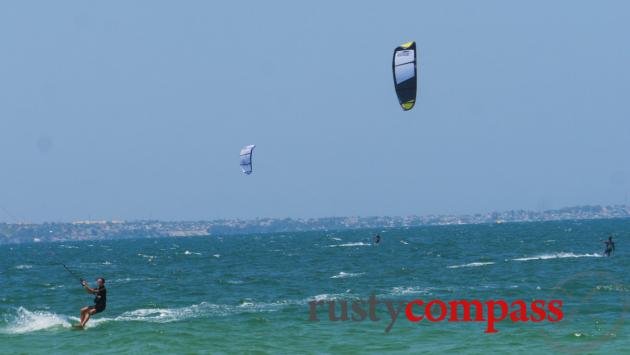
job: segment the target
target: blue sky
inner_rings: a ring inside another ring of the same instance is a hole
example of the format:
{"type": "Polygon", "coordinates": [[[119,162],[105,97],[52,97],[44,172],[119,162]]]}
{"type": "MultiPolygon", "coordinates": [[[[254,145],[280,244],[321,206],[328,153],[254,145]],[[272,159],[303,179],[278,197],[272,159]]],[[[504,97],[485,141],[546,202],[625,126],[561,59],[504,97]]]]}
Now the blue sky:
{"type": "Polygon", "coordinates": [[[625,2],[533,1],[450,1],[344,2],[338,1],[230,2],[190,1],[33,2],[9,1],[0,5],[0,221],[68,221],[80,219],[184,219],[464,213],[523,208],[536,210],[570,205],[625,203],[629,187],[630,87],[629,4],[625,2]],[[391,58],[394,47],[411,39],[418,42],[420,69],[418,105],[410,112],[403,112],[396,102],[391,74],[391,58]],[[245,177],[238,167],[240,147],[255,143],[254,174],[245,177]]]}

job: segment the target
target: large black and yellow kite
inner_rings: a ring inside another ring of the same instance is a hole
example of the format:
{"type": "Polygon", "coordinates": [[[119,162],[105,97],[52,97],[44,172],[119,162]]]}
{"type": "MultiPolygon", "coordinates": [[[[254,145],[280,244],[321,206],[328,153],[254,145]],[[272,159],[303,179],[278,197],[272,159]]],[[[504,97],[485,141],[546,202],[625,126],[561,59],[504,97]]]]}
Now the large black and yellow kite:
{"type": "Polygon", "coordinates": [[[406,111],[411,110],[415,105],[417,90],[417,76],[416,53],[416,45],[414,41],[411,41],[396,48],[394,52],[392,66],[394,79],[395,89],[401,107],[406,111]]]}

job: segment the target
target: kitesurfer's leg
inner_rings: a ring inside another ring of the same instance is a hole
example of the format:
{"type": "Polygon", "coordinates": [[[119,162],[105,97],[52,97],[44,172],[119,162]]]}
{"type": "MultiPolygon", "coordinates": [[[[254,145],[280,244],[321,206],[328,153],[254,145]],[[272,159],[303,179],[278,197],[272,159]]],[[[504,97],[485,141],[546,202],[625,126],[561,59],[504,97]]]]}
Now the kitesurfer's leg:
{"type": "Polygon", "coordinates": [[[96,309],[95,309],[92,307],[90,307],[85,313],[85,318],[82,320],[81,325],[83,328],[89,320],[91,316],[92,315],[96,313],[96,309]]]}
{"type": "Polygon", "coordinates": [[[89,309],[89,307],[85,306],[87,307],[83,307],[80,311],[80,323],[83,324],[84,320],[89,309]]]}

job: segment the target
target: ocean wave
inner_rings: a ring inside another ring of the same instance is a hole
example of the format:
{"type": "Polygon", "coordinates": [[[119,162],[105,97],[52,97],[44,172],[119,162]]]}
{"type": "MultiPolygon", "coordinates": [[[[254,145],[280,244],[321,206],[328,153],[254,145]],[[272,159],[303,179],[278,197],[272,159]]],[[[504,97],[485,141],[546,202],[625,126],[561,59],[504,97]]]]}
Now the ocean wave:
{"type": "Polygon", "coordinates": [[[543,254],[529,257],[515,258],[511,260],[518,261],[544,260],[552,259],[565,258],[570,258],[593,257],[601,257],[604,255],[595,253],[589,254],[578,254],[562,252],[551,254],[543,254]]]}
{"type": "Polygon", "coordinates": [[[28,333],[53,328],[58,328],[60,327],[67,328],[71,326],[67,318],[68,317],[58,315],[54,313],[43,311],[30,311],[23,307],[19,307],[16,312],[16,314],[11,317],[5,317],[5,321],[9,324],[7,327],[0,329],[0,333],[11,334],[17,334],[28,333]]]}
{"type": "Polygon", "coordinates": [[[346,247],[363,246],[371,246],[371,244],[369,244],[361,242],[355,242],[353,243],[347,243],[343,244],[329,245],[329,247],[346,247]]]}
{"type": "Polygon", "coordinates": [[[256,313],[261,312],[271,312],[275,311],[295,302],[281,301],[269,303],[249,301],[245,301],[238,305],[213,304],[205,302],[188,306],[176,308],[149,308],[141,309],[125,312],[112,320],[118,321],[134,321],[158,323],[167,323],[197,318],[216,316],[226,316],[235,314],[252,312],[256,313]]]}
{"type": "Polygon", "coordinates": [[[496,285],[478,285],[476,286],[454,287],[431,287],[409,286],[400,286],[392,288],[389,292],[381,296],[395,296],[420,295],[428,295],[448,293],[452,293],[458,290],[465,290],[484,291],[500,289],[515,289],[520,287],[517,285],[508,285],[504,286],[496,285]]]}
{"type": "Polygon", "coordinates": [[[246,282],[241,280],[235,279],[217,279],[217,283],[221,284],[236,285],[240,285],[245,283],[246,282]]]}
{"type": "Polygon", "coordinates": [[[407,241],[401,240],[400,239],[400,243],[407,245],[409,244],[407,241]]]}
{"type": "Polygon", "coordinates": [[[340,299],[346,299],[349,297],[348,293],[344,294],[321,294],[309,297],[302,302],[299,303],[306,303],[314,301],[334,301],[340,299]]]}
{"type": "Polygon", "coordinates": [[[128,277],[124,278],[120,278],[106,281],[109,283],[121,283],[130,282],[143,281],[154,280],[154,278],[133,278],[128,277]]]}
{"type": "Polygon", "coordinates": [[[330,278],[335,279],[344,278],[357,277],[362,275],[366,273],[347,273],[342,271],[335,275],[330,277],[330,278]]]}
{"type": "Polygon", "coordinates": [[[15,269],[21,270],[26,269],[30,269],[34,266],[27,264],[23,264],[15,266],[15,269]]]}
{"type": "Polygon", "coordinates": [[[595,289],[599,291],[621,292],[630,292],[629,288],[623,285],[619,284],[620,285],[597,285],[595,289]]]}
{"type": "Polygon", "coordinates": [[[402,296],[416,294],[421,294],[428,295],[432,293],[430,292],[431,288],[422,287],[412,287],[398,286],[400,287],[395,287],[391,290],[389,294],[391,295],[398,296],[402,296]]]}
{"type": "Polygon", "coordinates": [[[303,302],[288,300],[272,302],[271,303],[246,301],[242,303],[238,306],[236,310],[238,313],[247,312],[272,312],[277,311],[287,306],[301,303],[303,302]]]}
{"type": "Polygon", "coordinates": [[[218,258],[222,257],[221,256],[220,254],[213,254],[213,257],[218,258]]]}
{"type": "MultiPolygon", "coordinates": [[[[225,316],[236,314],[249,313],[274,312],[290,305],[305,303],[305,301],[256,302],[248,300],[237,305],[215,304],[203,302],[189,306],[173,308],[143,308],[125,312],[113,318],[103,317],[93,317],[88,323],[85,328],[92,328],[107,322],[123,322],[127,321],[136,322],[167,323],[187,320],[195,318],[225,316]]],[[[0,329],[0,333],[11,334],[20,334],[59,328],[70,328],[72,323],[79,323],[79,318],[71,316],[61,315],[45,311],[30,311],[23,307],[19,307],[14,315],[4,316],[7,326],[0,329]]]]}
{"type": "Polygon", "coordinates": [[[152,262],[156,257],[157,256],[148,255],[140,253],[138,254],[137,255],[146,259],[148,259],[149,262],[152,262]]]}
{"type": "Polygon", "coordinates": [[[461,268],[476,267],[490,265],[495,264],[495,262],[474,262],[470,263],[458,265],[447,266],[447,268],[455,269],[456,268],[461,268]]]}
{"type": "Polygon", "coordinates": [[[184,253],[184,255],[201,255],[201,253],[196,252],[192,252],[187,250],[184,253]]]}
{"type": "Polygon", "coordinates": [[[186,319],[195,318],[204,313],[207,313],[209,308],[213,308],[212,305],[202,302],[201,304],[177,308],[151,308],[139,309],[125,312],[119,316],[118,316],[113,320],[122,321],[140,321],[158,323],[167,323],[186,319]]]}

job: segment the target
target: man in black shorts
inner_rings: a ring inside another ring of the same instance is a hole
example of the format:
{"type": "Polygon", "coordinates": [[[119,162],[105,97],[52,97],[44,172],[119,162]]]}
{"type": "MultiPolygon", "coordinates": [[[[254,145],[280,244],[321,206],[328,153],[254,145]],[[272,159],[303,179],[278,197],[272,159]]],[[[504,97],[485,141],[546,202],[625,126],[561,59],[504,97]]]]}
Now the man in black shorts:
{"type": "Polygon", "coordinates": [[[90,288],[87,282],[83,280],[81,283],[87,291],[89,293],[95,295],[94,306],[88,306],[81,309],[81,315],[80,326],[84,327],[92,315],[102,312],[106,307],[106,296],[105,279],[101,277],[97,279],[97,288],[90,288]]]}
{"type": "Polygon", "coordinates": [[[615,251],[615,244],[612,239],[612,235],[610,235],[608,241],[604,241],[606,248],[604,252],[604,255],[609,256],[615,251]]]}

